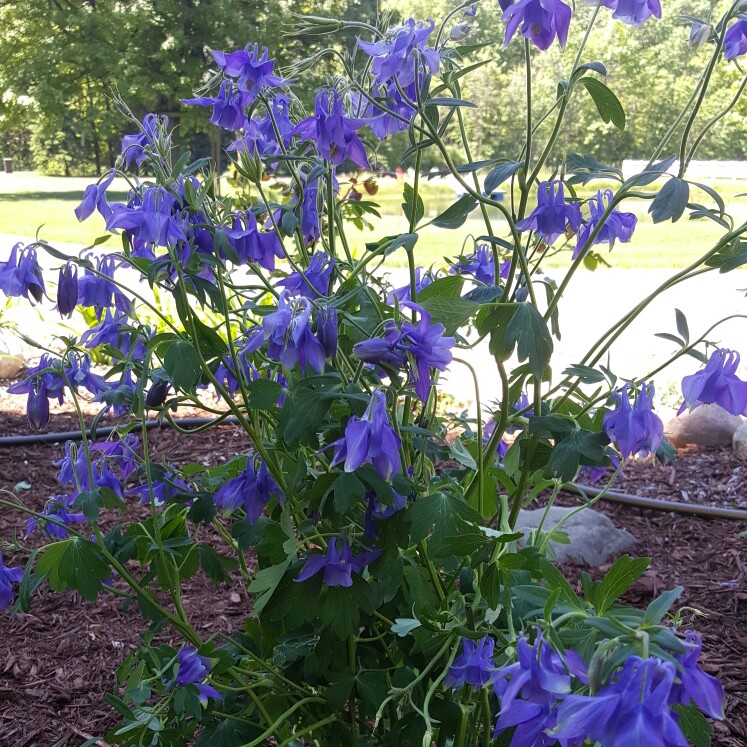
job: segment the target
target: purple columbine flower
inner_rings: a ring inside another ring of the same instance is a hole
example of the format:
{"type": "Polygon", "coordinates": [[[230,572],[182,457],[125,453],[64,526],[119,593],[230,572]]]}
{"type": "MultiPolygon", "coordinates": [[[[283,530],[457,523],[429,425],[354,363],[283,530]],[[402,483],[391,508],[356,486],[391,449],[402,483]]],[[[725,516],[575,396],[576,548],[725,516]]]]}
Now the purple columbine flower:
{"type": "Polygon", "coordinates": [[[740,14],[735,22],[729,28],[724,37],[724,58],[728,61],[747,54],[747,14],[740,14]]]}
{"type": "Polygon", "coordinates": [[[41,269],[39,265],[35,248],[31,246],[23,247],[21,243],[17,243],[12,248],[8,260],[0,263],[0,290],[8,297],[23,297],[30,301],[29,294],[37,303],[41,302],[46,291],[41,269]]]}
{"type": "Polygon", "coordinates": [[[247,93],[234,89],[231,81],[224,81],[215,97],[203,96],[181,100],[183,104],[193,106],[212,107],[213,111],[210,118],[211,123],[221,128],[232,131],[240,130],[246,126],[247,122],[245,111],[255,97],[247,93]]]}
{"type": "MultiPolygon", "coordinates": [[[[483,429],[483,443],[486,444],[495,430],[497,424],[495,418],[491,418],[491,420],[487,423],[483,429]]],[[[496,453],[500,462],[503,460],[508,452],[509,445],[502,437],[496,448],[496,453]]]]}
{"type": "Polygon", "coordinates": [[[383,478],[388,480],[400,470],[401,463],[399,451],[401,446],[401,439],[388,421],[386,409],[386,398],[383,392],[377,390],[373,394],[362,418],[351,416],[346,425],[344,436],[330,445],[334,450],[332,465],[344,462],[344,471],[353,472],[365,463],[371,463],[383,478]]]}
{"type": "Polygon", "coordinates": [[[364,533],[368,536],[374,538],[378,536],[378,529],[376,525],[376,521],[382,521],[390,517],[404,508],[407,504],[407,497],[401,494],[396,491],[392,490],[394,499],[393,503],[389,505],[385,504],[372,492],[367,495],[368,500],[364,518],[364,533]]]}
{"type": "MultiPolygon", "coordinates": [[[[400,91],[401,88],[410,101],[417,99],[417,92],[415,83],[405,87],[398,88],[393,80],[385,86],[381,96],[376,97],[377,103],[375,104],[358,94],[351,95],[352,111],[368,118],[368,123],[374,135],[382,141],[389,135],[406,130],[416,111],[405,99],[400,91]]],[[[422,73],[419,81],[422,85],[422,73]]]]}
{"type": "Polygon", "coordinates": [[[123,314],[130,315],[132,304],[113,281],[114,275],[117,269],[117,258],[112,255],[101,255],[96,262],[96,273],[86,269],[78,281],[78,304],[85,307],[93,307],[97,317],[101,319],[106,309],[114,307],[123,314]]]}
{"type": "Polygon", "coordinates": [[[23,569],[19,568],[9,568],[3,565],[2,553],[0,550],[0,612],[7,608],[13,601],[13,596],[12,583],[20,583],[23,577],[24,573],[23,569]]]}
{"type": "MultiPolygon", "coordinates": [[[[710,39],[712,30],[711,25],[697,20],[692,23],[689,36],[690,45],[694,48],[695,52],[705,45],[710,39]]],[[[745,50],[747,53],[747,27],[745,30],[745,50]]]]}
{"type": "Polygon", "coordinates": [[[261,52],[258,44],[256,42],[253,47],[249,43],[244,49],[226,53],[215,50],[211,50],[212,57],[226,76],[237,79],[239,90],[249,94],[249,102],[253,101],[259,94],[263,88],[276,88],[290,82],[273,74],[275,62],[269,58],[269,53],[266,47],[262,47],[261,52]]]}
{"type": "Polygon", "coordinates": [[[91,371],[91,357],[87,354],[79,356],[71,353],[68,358],[67,363],[64,367],[65,373],[69,381],[71,388],[77,393],[79,387],[83,387],[99,401],[101,397],[109,388],[109,384],[105,381],[103,377],[91,371]]]}
{"type": "Polygon", "coordinates": [[[199,655],[194,647],[186,646],[178,652],[178,669],[174,684],[181,686],[195,685],[199,693],[199,700],[203,708],[207,706],[209,697],[222,702],[223,698],[217,690],[204,682],[212,668],[212,662],[209,658],[199,655]]]}
{"type": "Polygon", "coordinates": [[[77,265],[69,262],[67,264],[60,267],[57,291],[57,308],[61,316],[70,318],[77,304],[78,296],[78,270],[77,265]]]}
{"type": "Polygon", "coordinates": [[[235,250],[241,264],[255,262],[261,267],[269,271],[275,271],[275,258],[282,258],[284,255],[282,242],[274,231],[265,232],[259,230],[256,217],[251,210],[235,213],[231,228],[226,228],[225,232],[231,245],[235,250]]]}
{"type": "Polygon", "coordinates": [[[723,687],[719,680],[703,671],[698,662],[702,647],[701,637],[693,631],[685,631],[685,637],[686,653],[676,655],[678,670],[670,698],[670,703],[677,704],[690,705],[692,701],[704,713],[715,720],[724,719],[724,694],[723,687]]]}
{"type": "Polygon", "coordinates": [[[158,138],[159,128],[167,129],[169,120],[167,116],[159,116],[151,112],[144,117],[141,127],[141,132],[129,135],[125,135],[122,141],[122,153],[124,157],[126,168],[130,168],[133,163],[139,167],[146,158],[146,150],[152,146],[158,138]]]}
{"type": "Polygon", "coordinates": [[[338,318],[337,309],[332,306],[323,305],[318,310],[316,316],[316,336],[324,349],[326,358],[331,360],[336,356],[338,345],[338,318]]]}
{"type": "Polygon", "coordinates": [[[517,222],[516,227],[519,231],[534,230],[549,246],[561,235],[570,231],[574,233],[578,231],[582,220],[581,210],[577,203],[566,203],[564,195],[564,187],[562,182],[558,180],[548,182],[541,182],[538,189],[538,205],[527,218],[517,222]]]}
{"type": "MultiPolygon", "coordinates": [[[[488,285],[493,285],[495,281],[495,266],[492,252],[487,244],[480,244],[472,254],[460,257],[451,265],[450,274],[463,275],[469,275],[479,282],[488,285]]],[[[499,278],[507,279],[511,263],[509,259],[499,264],[499,278]]]]}
{"type": "Polygon", "coordinates": [[[448,671],[444,681],[446,687],[457,687],[467,684],[476,688],[480,688],[490,683],[494,677],[497,671],[493,662],[494,640],[488,636],[478,640],[472,640],[462,637],[462,651],[456,658],[448,671]]]}
{"type": "MultiPolygon", "coordinates": [[[[428,270],[424,272],[422,267],[419,266],[415,268],[415,287],[416,295],[420,293],[423,289],[431,285],[435,278],[434,274],[432,270],[428,270]]],[[[409,281],[408,283],[389,292],[386,300],[388,305],[394,305],[395,298],[401,302],[412,301],[417,301],[411,295],[411,287],[409,281]]]]}
{"type": "Polygon", "coordinates": [[[359,573],[368,565],[378,558],[382,551],[378,549],[370,550],[364,549],[357,557],[353,557],[352,550],[347,540],[343,537],[331,537],[324,555],[315,554],[309,555],[304,566],[295,581],[302,582],[323,571],[323,584],[332,587],[337,586],[348,587],[352,586],[352,573],[359,573]],[[341,546],[338,550],[338,541],[341,546]]]}
{"type": "Polygon", "coordinates": [[[96,209],[105,220],[108,220],[111,214],[111,209],[108,204],[106,198],[106,191],[112,183],[116,174],[115,169],[111,169],[105,178],[97,184],[93,184],[86,187],[82,201],[74,211],[79,222],[85,221],[96,209]]]}
{"type": "Polygon", "coordinates": [[[507,22],[504,43],[506,46],[519,28],[522,36],[530,40],[541,50],[547,50],[557,36],[561,49],[566,45],[572,12],[570,7],[559,0],[519,0],[504,9],[503,20],[507,22]]]}
{"type": "Polygon", "coordinates": [[[305,280],[299,272],[293,272],[286,278],[279,280],[276,285],[285,288],[292,295],[300,295],[310,299],[314,299],[320,296],[325,297],[329,295],[331,279],[335,264],[335,259],[322,250],[313,254],[308,266],[304,271],[305,280]]]}
{"type": "Polygon", "coordinates": [[[308,364],[319,373],[323,372],[327,353],[321,341],[313,334],[311,326],[312,303],[305,297],[288,298],[288,291],[282,291],[279,298],[277,310],[263,318],[262,325],[264,337],[268,342],[268,356],[290,370],[298,364],[303,374],[308,364]]]}
{"type": "MultiPolygon", "coordinates": [[[[637,223],[637,218],[635,214],[613,209],[595,238],[591,245],[608,243],[610,251],[618,239],[623,243],[628,243],[631,239],[637,223]]],[[[576,259],[584,248],[590,236],[602,219],[606,209],[613,197],[612,190],[598,191],[596,198],[589,200],[590,217],[588,221],[579,228],[576,246],[573,253],[573,259],[576,259]]]]}
{"type": "Polygon", "coordinates": [[[385,84],[395,77],[400,86],[404,88],[411,85],[415,80],[418,73],[418,60],[422,60],[424,69],[433,75],[439,71],[440,57],[436,50],[426,46],[435,25],[433,20],[429,20],[427,25],[421,21],[417,23],[411,17],[404,24],[389,29],[383,39],[372,43],[358,39],[358,46],[373,59],[371,70],[376,84],[385,84]]]}
{"type": "Polygon", "coordinates": [[[339,166],[347,157],[362,168],[370,169],[364,145],[356,133],[369,122],[364,119],[357,119],[347,116],[338,93],[335,89],[324,89],[317,94],[315,101],[315,114],[301,121],[291,133],[298,136],[304,141],[312,141],[320,155],[335,166],[339,166]]]}
{"type": "Polygon", "coordinates": [[[420,312],[421,319],[417,324],[407,321],[403,321],[399,330],[393,321],[387,322],[384,329],[384,336],[357,343],[354,347],[354,354],[362,361],[379,365],[402,366],[408,360],[411,374],[418,397],[425,403],[430,392],[432,367],[443,372],[451,361],[452,356],[450,350],[455,344],[455,338],[443,336],[444,327],[441,323],[431,324],[431,317],[423,308],[409,302],[402,304],[420,312]]]}
{"type": "MultiPolygon", "coordinates": [[[[151,485],[147,483],[138,487],[132,491],[132,495],[136,496],[141,504],[150,504],[152,499],[156,506],[160,506],[168,502],[173,498],[192,494],[194,492],[190,486],[179,477],[173,469],[166,469],[161,480],[154,480],[151,485]]],[[[185,502],[188,506],[190,501],[185,502]]]]}
{"type": "Polygon", "coordinates": [[[106,224],[107,230],[112,231],[119,229],[124,230],[128,236],[145,244],[166,247],[175,246],[180,242],[188,242],[185,230],[186,222],[180,215],[181,205],[167,189],[160,185],[144,189],[139,201],[126,205],[115,202],[111,207],[111,214],[106,224]]]}
{"type": "Polygon", "coordinates": [[[125,356],[129,356],[137,360],[141,360],[146,351],[145,343],[137,334],[130,324],[129,319],[125,314],[115,314],[111,308],[106,308],[99,324],[88,329],[81,335],[80,342],[88,349],[94,349],[99,346],[106,344],[118,350],[125,356]]]}
{"type": "Polygon", "coordinates": [[[228,513],[232,512],[242,505],[246,511],[247,519],[250,524],[255,524],[261,515],[266,505],[273,496],[282,504],[283,496],[278,485],[270,474],[264,461],[249,458],[243,473],[237,477],[230,479],[215,493],[214,503],[228,513]]]}
{"type": "Polygon", "coordinates": [[[693,409],[703,404],[717,404],[733,415],[745,414],[747,410],[747,383],[735,375],[741,359],[738,352],[726,349],[717,349],[711,355],[704,368],[696,373],[684,377],[682,381],[682,389],[684,401],[678,412],[678,416],[686,409],[693,409]]]}
{"type": "Polygon", "coordinates": [[[674,664],[651,658],[643,659],[633,655],[596,695],[567,695],[559,706],[557,712],[557,725],[552,734],[555,738],[574,744],[582,743],[586,739],[613,747],[687,747],[688,743],[681,731],[677,715],[670,708],[676,672],[674,664]]]}
{"type": "Polygon", "coordinates": [[[512,744],[543,747],[555,744],[555,739],[548,736],[548,732],[556,726],[557,700],[567,696],[571,689],[571,674],[586,683],[586,664],[575,652],[567,650],[563,659],[544,639],[541,632],[537,629],[537,637],[532,647],[523,635],[519,639],[517,645],[518,662],[499,669],[493,676],[494,689],[501,701],[501,708],[493,734],[494,740],[505,730],[515,727],[512,744]]]}
{"type": "Polygon", "coordinates": [[[65,527],[69,527],[74,523],[82,523],[87,520],[84,514],[70,511],[76,496],[57,495],[49,499],[41,513],[45,516],[55,519],[65,526],[32,516],[27,523],[27,536],[37,528],[41,528],[50,538],[63,540],[70,534],[65,527]]]}
{"type": "Polygon", "coordinates": [[[652,16],[660,19],[662,14],[660,0],[603,0],[601,5],[613,10],[613,18],[620,20],[627,24],[637,26],[641,25],[652,16]]]}
{"type": "Polygon", "coordinates": [[[615,409],[605,414],[603,421],[603,429],[609,438],[615,442],[623,459],[635,454],[645,455],[656,452],[663,438],[663,422],[653,411],[653,399],[655,391],[653,384],[643,383],[632,407],[630,401],[631,384],[627,384],[620,390],[612,393],[619,403],[615,409]]]}
{"type": "Polygon", "coordinates": [[[137,459],[136,450],[140,441],[134,434],[130,433],[122,440],[102,442],[92,444],[90,448],[92,453],[99,454],[107,460],[116,465],[120,472],[123,480],[126,480],[128,476],[134,472],[137,467],[137,459]]]}

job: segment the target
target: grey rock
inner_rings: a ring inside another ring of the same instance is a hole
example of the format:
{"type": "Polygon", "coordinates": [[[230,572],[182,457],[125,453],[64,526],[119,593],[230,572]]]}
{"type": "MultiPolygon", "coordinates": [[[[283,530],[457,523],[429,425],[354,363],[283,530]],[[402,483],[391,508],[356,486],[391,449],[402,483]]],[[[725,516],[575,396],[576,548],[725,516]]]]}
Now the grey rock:
{"type": "Polygon", "coordinates": [[[740,425],[733,434],[732,443],[733,450],[736,457],[742,460],[747,460],[747,422],[740,425]]]}
{"type": "MultiPolygon", "coordinates": [[[[636,541],[635,537],[624,529],[617,528],[609,517],[592,509],[588,508],[578,512],[565,521],[558,531],[566,533],[570,542],[566,544],[551,541],[550,546],[554,552],[556,562],[598,567],[605,564],[612,556],[622,553],[631,547],[636,541]]],[[[523,532],[526,537],[532,529],[537,529],[544,513],[544,509],[531,510],[521,509],[515,530],[523,532]]],[[[542,531],[547,533],[575,509],[555,506],[549,509],[542,531]]]]}
{"type": "Polygon", "coordinates": [[[0,379],[9,379],[15,377],[24,366],[25,362],[23,358],[17,355],[6,355],[0,354],[0,379]]]}
{"type": "Polygon", "coordinates": [[[664,432],[671,444],[678,448],[688,445],[719,447],[730,446],[735,432],[744,422],[742,418],[729,413],[718,405],[702,405],[671,420],[665,426],[664,432]]]}

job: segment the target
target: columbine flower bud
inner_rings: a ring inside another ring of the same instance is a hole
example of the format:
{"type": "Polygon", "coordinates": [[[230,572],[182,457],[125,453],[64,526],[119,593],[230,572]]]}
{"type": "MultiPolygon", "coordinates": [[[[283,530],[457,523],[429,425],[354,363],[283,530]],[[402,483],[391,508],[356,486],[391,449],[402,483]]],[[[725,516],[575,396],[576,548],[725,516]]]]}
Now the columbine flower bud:
{"type": "Polygon", "coordinates": [[[158,408],[163,404],[165,400],[171,385],[169,381],[165,380],[158,380],[152,384],[146,396],[145,403],[148,408],[158,408]]]}
{"type": "Polygon", "coordinates": [[[60,268],[57,292],[57,307],[61,316],[69,318],[72,314],[78,301],[78,273],[77,266],[71,263],[68,263],[60,268]]]}
{"type": "Polygon", "coordinates": [[[337,309],[329,306],[325,306],[320,308],[317,314],[317,337],[324,348],[327,358],[334,358],[337,352],[338,336],[337,309]]]}
{"type": "Polygon", "coordinates": [[[43,385],[37,380],[31,380],[29,386],[27,404],[27,414],[28,420],[32,428],[38,431],[43,429],[47,425],[49,418],[49,404],[46,391],[43,385]]]}

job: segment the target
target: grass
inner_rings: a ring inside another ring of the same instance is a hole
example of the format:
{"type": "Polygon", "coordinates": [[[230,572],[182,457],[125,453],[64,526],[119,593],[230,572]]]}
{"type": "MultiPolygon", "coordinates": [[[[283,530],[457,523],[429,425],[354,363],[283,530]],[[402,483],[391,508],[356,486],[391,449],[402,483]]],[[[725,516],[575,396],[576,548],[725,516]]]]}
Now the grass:
{"type": "MultiPolygon", "coordinates": [[[[78,222],[73,212],[82,197],[83,189],[94,180],[83,178],[44,177],[33,173],[22,172],[9,175],[0,173],[0,233],[33,238],[41,225],[40,236],[50,242],[89,245],[104,232],[103,222],[98,215],[83,223],[78,222]]],[[[723,230],[710,221],[690,221],[685,218],[674,224],[668,223],[653,226],[646,211],[649,203],[632,201],[626,208],[638,213],[639,223],[632,242],[626,245],[618,244],[610,254],[604,245],[596,248],[613,267],[650,269],[681,267],[695,260],[717,241],[723,230]]],[[[444,265],[443,256],[454,257],[471,244],[470,238],[485,234],[485,225],[476,210],[460,229],[446,230],[427,227],[422,230],[415,252],[420,265],[444,265]]],[[[388,179],[381,182],[379,192],[372,199],[380,204],[383,218],[376,222],[373,230],[360,230],[350,227],[349,240],[357,256],[363,253],[366,242],[407,231],[406,219],[400,214],[401,186],[388,179]]],[[[426,208],[426,221],[445,209],[455,198],[451,188],[424,182],[422,192],[426,208]]],[[[729,204],[744,187],[736,182],[710,183],[721,193],[729,204]]],[[[570,249],[546,256],[543,267],[566,267],[570,261],[570,249]]],[[[507,235],[507,228],[498,211],[490,211],[493,228],[498,236],[507,235]]],[[[405,250],[399,250],[388,258],[387,265],[394,267],[406,265],[405,250]]],[[[126,183],[118,179],[109,195],[115,200],[125,198],[126,183]]],[[[740,220],[745,219],[745,200],[737,198],[735,203],[740,220]]]]}

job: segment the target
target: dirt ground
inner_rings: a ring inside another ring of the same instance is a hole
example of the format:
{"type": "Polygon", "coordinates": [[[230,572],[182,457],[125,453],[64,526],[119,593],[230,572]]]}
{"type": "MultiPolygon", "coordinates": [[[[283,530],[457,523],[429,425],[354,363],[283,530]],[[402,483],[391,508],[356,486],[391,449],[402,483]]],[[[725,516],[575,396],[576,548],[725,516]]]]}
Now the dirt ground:
{"type": "MultiPolygon", "coordinates": [[[[103,694],[114,689],[114,672],[120,661],[136,647],[143,624],[136,613],[122,611],[122,600],[104,595],[94,606],[74,594],[56,595],[44,587],[36,596],[29,614],[0,615],[0,747],[78,747],[91,735],[101,736],[116,723],[115,715],[105,702],[103,694]]],[[[686,588],[680,603],[700,612],[685,613],[704,638],[705,669],[722,680],[727,694],[726,721],[716,724],[714,743],[717,747],[744,747],[747,743],[747,579],[744,550],[747,539],[740,537],[747,524],[706,519],[603,503],[597,507],[638,538],[632,554],[653,556],[651,567],[627,595],[630,602],[645,606],[658,592],[681,584],[686,588]]],[[[627,466],[616,490],[684,502],[733,507],[747,506],[747,468],[736,461],[729,450],[694,450],[683,451],[674,467],[656,468],[646,462],[627,466]]],[[[16,490],[27,504],[39,510],[57,487],[55,462],[64,450],[57,443],[0,448],[0,489],[16,490]]],[[[199,629],[232,629],[239,625],[249,603],[240,584],[217,592],[211,582],[198,573],[185,591],[187,613],[199,629]]],[[[213,464],[247,447],[239,430],[227,425],[192,438],[165,431],[151,431],[151,441],[157,453],[178,464],[192,461],[213,464]]],[[[4,393],[0,397],[0,435],[30,432],[17,402],[11,403],[4,393]]],[[[25,520],[4,509],[0,513],[0,538],[18,536],[23,545],[25,520]]],[[[62,431],[76,427],[69,414],[53,414],[47,430],[62,431]]],[[[8,565],[23,563],[23,557],[5,554],[8,565]]],[[[570,579],[576,581],[579,569],[567,568],[570,579]]]]}

